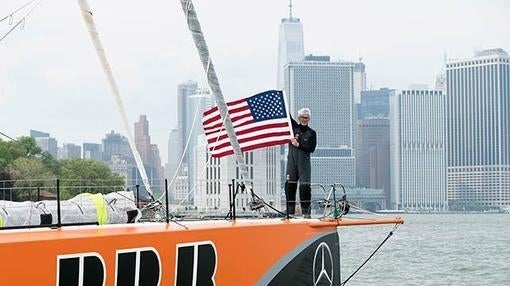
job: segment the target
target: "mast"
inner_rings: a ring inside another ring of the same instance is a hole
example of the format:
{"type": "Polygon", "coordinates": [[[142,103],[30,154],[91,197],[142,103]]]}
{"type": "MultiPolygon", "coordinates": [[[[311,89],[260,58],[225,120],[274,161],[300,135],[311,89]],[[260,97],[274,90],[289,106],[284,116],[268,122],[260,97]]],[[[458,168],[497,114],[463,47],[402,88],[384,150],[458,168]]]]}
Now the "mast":
{"type": "MultiPolygon", "coordinates": [[[[202,32],[200,23],[197,17],[195,9],[191,0],[180,0],[185,17],[201,60],[207,79],[209,86],[216,102],[227,133],[239,166],[242,183],[245,183],[248,178],[249,180],[249,173],[236,135],[230,118],[225,100],[220,86],[219,81],[212,62],[205,38],[202,32]]],[[[253,192],[251,187],[249,192],[253,192]]]]}

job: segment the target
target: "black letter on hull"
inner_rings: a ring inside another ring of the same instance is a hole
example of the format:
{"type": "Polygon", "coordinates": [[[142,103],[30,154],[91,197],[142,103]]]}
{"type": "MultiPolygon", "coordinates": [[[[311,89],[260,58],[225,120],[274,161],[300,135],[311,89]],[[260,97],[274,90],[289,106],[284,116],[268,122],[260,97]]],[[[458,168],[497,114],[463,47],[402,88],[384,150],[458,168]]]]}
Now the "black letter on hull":
{"type": "Polygon", "coordinates": [[[193,266],[194,254],[194,246],[188,246],[184,247],[178,247],[178,256],[177,269],[176,276],[177,274],[176,285],[179,286],[192,285],[194,268],[193,266]]]}
{"type": "Polygon", "coordinates": [[[198,246],[198,260],[197,281],[197,285],[204,286],[214,286],[215,284],[213,278],[216,266],[216,254],[213,245],[208,244],[198,246]]]}
{"type": "Polygon", "coordinates": [[[99,254],[95,253],[81,253],[83,254],[63,255],[57,256],[58,264],[57,270],[58,274],[58,286],[103,286],[105,277],[104,264],[99,254]],[[80,281],[80,276],[83,281],[80,281]]]}
{"type": "Polygon", "coordinates": [[[177,264],[175,286],[193,286],[193,281],[196,280],[196,286],[215,286],[214,276],[216,269],[216,251],[212,242],[198,242],[200,243],[181,244],[177,246],[177,264]]]}
{"type": "Polygon", "coordinates": [[[125,249],[117,251],[117,261],[116,286],[155,286],[159,285],[160,279],[160,262],[159,257],[155,249],[151,248],[143,248],[139,249],[125,249]],[[137,267],[137,260],[139,266],[137,267]]]}

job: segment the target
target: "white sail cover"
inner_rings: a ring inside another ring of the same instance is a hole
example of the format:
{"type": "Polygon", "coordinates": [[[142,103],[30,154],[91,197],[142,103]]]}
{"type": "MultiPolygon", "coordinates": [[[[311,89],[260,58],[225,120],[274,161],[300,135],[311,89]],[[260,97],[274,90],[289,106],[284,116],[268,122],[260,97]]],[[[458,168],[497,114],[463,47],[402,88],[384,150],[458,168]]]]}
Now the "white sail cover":
{"type": "MultiPolygon", "coordinates": [[[[113,192],[105,195],[85,193],[76,196],[69,200],[61,201],[61,223],[65,224],[70,223],[88,223],[111,224],[128,223],[128,214],[132,223],[139,218],[141,213],[136,207],[134,200],[134,194],[131,192],[113,192]]],[[[56,224],[58,220],[57,211],[57,201],[53,200],[40,201],[36,202],[27,201],[23,202],[16,202],[0,200],[0,227],[21,226],[35,226],[41,224],[41,214],[51,214],[51,222],[46,223],[56,224]]]]}

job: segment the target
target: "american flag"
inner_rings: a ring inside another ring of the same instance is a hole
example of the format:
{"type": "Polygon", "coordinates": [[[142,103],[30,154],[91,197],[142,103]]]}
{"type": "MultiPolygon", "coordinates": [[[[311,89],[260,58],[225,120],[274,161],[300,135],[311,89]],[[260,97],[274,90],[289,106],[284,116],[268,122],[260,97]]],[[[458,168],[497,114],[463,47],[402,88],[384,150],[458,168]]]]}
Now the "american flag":
{"type": "MultiPolygon", "coordinates": [[[[269,90],[250,97],[228,102],[227,107],[242,152],[252,151],[252,150],[289,143],[291,136],[291,125],[287,113],[284,100],[283,91],[269,90]]],[[[234,152],[222,121],[218,107],[214,107],[204,111],[202,122],[208,145],[210,152],[213,157],[218,158],[234,154],[234,152]]]]}

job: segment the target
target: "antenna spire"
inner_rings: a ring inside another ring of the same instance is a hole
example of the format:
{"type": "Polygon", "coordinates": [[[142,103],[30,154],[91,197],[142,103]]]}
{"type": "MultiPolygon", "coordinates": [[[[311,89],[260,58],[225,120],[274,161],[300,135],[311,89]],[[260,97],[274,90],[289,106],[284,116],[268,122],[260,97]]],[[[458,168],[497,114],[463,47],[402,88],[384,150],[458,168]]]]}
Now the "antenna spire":
{"type": "Polygon", "coordinates": [[[292,0],[289,0],[289,19],[292,19],[292,0]]]}

